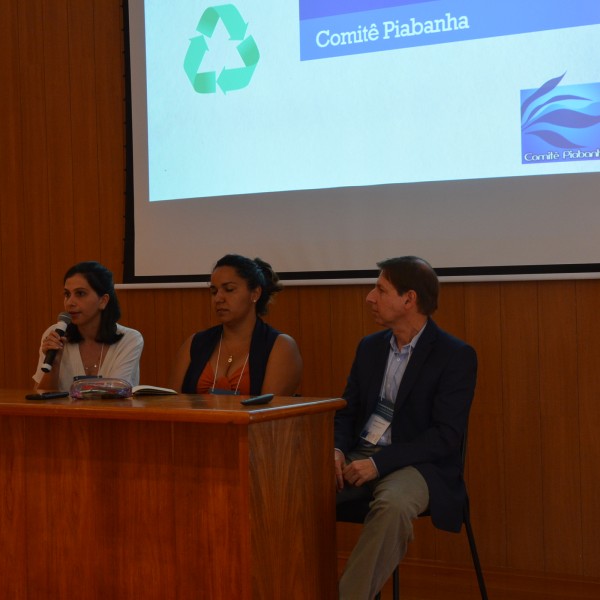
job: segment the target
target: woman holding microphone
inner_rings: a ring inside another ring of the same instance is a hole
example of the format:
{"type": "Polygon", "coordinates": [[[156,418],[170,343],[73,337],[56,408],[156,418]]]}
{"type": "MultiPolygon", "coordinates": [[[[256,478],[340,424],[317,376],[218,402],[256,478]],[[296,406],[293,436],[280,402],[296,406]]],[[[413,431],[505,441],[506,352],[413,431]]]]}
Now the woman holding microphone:
{"type": "Polygon", "coordinates": [[[64,277],[64,303],[65,313],[60,314],[68,324],[63,336],[58,333],[56,325],[49,327],[42,336],[37,370],[33,377],[36,389],[68,391],[75,378],[81,376],[106,377],[122,379],[134,386],[139,384],[139,362],[143,347],[143,336],[137,331],[118,324],[121,313],[115,290],[111,271],[97,262],[89,261],[76,264],[67,271],[64,277]],[[48,351],[56,351],[54,361],[47,361],[48,351]]]}

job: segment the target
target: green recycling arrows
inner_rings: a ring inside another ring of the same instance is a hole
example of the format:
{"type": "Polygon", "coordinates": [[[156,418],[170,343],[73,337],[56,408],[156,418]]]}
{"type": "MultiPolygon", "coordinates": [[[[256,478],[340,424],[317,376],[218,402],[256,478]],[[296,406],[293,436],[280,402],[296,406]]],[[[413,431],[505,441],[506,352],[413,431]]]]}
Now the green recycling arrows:
{"type": "Polygon", "coordinates": [[[216,92],[217,86],[225,93],[241,89],[249,84],[260,56],[258,48],[252,36],[245,37],[248,24],[244,21],[237,8],[231,4],[226,4],[207,8],[202,15],[196,29],[202,35],[192,38],[184,60],[184,69],[195,91],[204,94],[216,92]],[[200,71],[200,66],[209,48],[206,38],[211,38],[220,19],[223,23],[231,41],[243,40],[237,45],[237,50],[245,66],[232,68],[223,68],[218,77],[215,71],[200,71]]]}

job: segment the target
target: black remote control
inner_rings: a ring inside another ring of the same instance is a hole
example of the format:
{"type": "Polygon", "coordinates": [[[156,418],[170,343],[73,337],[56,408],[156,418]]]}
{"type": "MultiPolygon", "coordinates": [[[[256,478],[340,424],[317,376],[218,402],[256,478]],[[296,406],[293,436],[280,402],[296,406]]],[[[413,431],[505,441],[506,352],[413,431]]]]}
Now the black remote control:
{"type": "Polygon", "coordinates": [[[31,400],[42,400],[68,397],[70,392],[62,391],[49,391],[47,392],[35,393],[27,394],[24,398],[31,400]]]}
{"type": "Polygon", "coordinates": [[[253,397],[240,401],[242,405],[248,406],[249,405],[257,405],[266,404],[270,402],[274,396],[274,394],[270,393],[269,394],[265,394],[253,397]]]}

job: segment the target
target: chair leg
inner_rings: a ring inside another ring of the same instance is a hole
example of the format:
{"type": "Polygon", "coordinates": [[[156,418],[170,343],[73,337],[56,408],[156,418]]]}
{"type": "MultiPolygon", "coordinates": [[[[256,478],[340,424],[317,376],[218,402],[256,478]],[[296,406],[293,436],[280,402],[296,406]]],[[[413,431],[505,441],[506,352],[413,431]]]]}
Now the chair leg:
{"type": "Polygon", "coordinates": [[[399,568],[398,566],[394,569],[393,576],[393,600],[399,600],[400,596],[399,573],[399,568]]]}
{"type": "MultiPolygon", "coordinates": [[[[399,600],[399,569],[400,568],[396,567],[393,572],[393,600],[399,600]]],[[[381,600],[381,591],[375,595],[375,600],[381,600]]]]}
{"type": "Polygon", "coordinates": [[[481,595],[482,600],[488,600],[488,597],[482,570],[476,547],[473,531],[470,518],[469,502],[467,498],[463,513],[463,518],[466,530],[474,567],[475,569],[481,595]]]}

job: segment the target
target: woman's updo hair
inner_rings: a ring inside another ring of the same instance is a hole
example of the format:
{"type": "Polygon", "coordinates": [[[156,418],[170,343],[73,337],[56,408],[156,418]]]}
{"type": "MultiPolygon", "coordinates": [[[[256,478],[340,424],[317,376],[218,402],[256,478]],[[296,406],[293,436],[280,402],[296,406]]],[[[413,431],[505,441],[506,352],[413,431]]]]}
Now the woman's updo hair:
{"type": "Polygon", "coordinates": [[[213,269],[226,266],[234,268],[238,276],[247,281],[248,289],[252,291],[260,287],[262,292],[256,303],[256,311],[257,315],[262,316],[266,315],[268,311],[268,305],[275,294],[282,290],[283,286],[279,281],[279,277],[270,264],[259,258],[252,259],[236,254],[228,254],[218,260],[213,269]]]}

